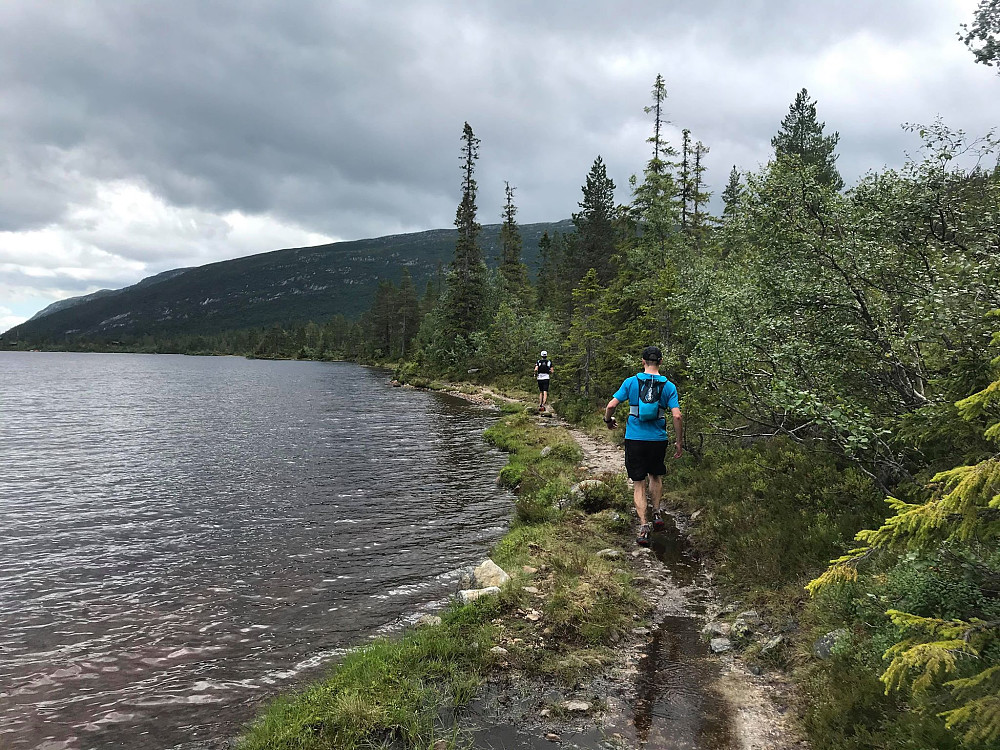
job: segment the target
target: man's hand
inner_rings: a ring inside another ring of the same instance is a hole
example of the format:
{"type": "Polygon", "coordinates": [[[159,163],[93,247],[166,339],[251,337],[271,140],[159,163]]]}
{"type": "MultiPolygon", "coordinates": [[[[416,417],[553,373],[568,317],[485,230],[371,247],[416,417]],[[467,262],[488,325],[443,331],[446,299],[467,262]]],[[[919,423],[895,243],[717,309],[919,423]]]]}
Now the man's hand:
{"type": "Polygon", "coordinates": [[[681,457],[683,452],[682,442],[676,442],[675,445],[675,450],[673,458],[677,459],[681,457]]]}
{"type": "Polygon", "coordinates": [[[604,419],[606,425],[609,430],[614,430],[616,426],[617,422],[616,423],[616,418],[612,416],[612,417],[604,419]]]}

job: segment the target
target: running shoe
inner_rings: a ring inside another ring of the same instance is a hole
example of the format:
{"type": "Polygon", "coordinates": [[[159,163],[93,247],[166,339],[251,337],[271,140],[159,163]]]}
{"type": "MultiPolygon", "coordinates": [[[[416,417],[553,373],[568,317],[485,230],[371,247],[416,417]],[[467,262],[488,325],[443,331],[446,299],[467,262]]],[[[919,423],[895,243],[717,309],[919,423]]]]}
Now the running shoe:
{"type": "Polygon", "coordinates": [[[643,546],[650,546],[650,541],[649,537],[650,533],[650,525],[647,523],[640,526],[636,539],[638,545],[643,546]]]}
{"type": "Polygon", "coordinates": [[[661,511],[657,509],[653,511],[653,515],[652,526],[653,531],[659,532],[664,530],[666,525],[662,517],[661,511]]]}

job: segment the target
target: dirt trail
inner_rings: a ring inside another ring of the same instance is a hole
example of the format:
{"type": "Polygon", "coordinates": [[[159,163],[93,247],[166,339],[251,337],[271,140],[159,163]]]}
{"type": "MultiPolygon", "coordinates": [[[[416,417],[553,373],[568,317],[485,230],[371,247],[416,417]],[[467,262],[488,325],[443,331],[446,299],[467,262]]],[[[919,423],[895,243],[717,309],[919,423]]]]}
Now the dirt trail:
{"type": "MultiPolygon", "coordinates": [[[[727,654],[717,657],[721,672],[711,686],[728,707],[733,735],[741,750],[786,750],[807,748],[808,744],[787,717],[791,687],[783,676],[775,674],[754,675],[737,657],[727,654]]],[[[654,597],[658,617],[671,617],[675,612],[683,611],[690,617],[692,588],[674,580],[669,567],[664,565],[651,554],[641,554],[634,558],[634,563],[655,585],[646,591],[654,597]]],[[[569,431],[583,451],[584,457],[582,464],[591,475],[624,471],[623,450],[609,442],[592,436],[558,418],[552,418],[569,431]]],[[[683,533],[690,527],[690,520],[673,512],[678,529],[683,533]]],[[[717,596],[710,589],[704,593],[717,602],[717,596]]],[[[656,743],[643,743],[644,748],[655,748],[656,743]]]]}

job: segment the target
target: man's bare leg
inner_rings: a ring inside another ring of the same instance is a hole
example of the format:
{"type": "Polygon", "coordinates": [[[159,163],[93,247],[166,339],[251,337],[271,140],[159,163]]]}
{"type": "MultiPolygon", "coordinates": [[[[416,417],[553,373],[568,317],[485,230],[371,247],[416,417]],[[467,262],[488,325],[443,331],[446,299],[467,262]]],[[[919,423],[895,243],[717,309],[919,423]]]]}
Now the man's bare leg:
{"type": "Polygon", "coordinates": [[[648,478],[650,491],[652,508],[653,512],[659,511],[661,507],[662,489],[662,476],[658,476],[650,474],[648,478]]]}
{"type": "Polygon", "coordinates": [[[646,479],[633,482],[634,500],[634,504],[641,524],[643,525],[647,523],[646,479]]]}

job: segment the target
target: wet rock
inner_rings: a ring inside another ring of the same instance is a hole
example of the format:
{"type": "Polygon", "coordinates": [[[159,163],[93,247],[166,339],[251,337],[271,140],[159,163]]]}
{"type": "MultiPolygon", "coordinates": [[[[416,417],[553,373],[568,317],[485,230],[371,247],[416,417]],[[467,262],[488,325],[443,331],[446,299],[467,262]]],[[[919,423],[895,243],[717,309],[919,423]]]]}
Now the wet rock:
{"type": "Polygon", "coordinates": [[[728,637],[730,634],[731,628],[730,624],[722,621],[712,621],[705,625],[701,632],[703,636],[709,638],[728,637]]]}
{"type": "Polygon", "coordinates": [[[564,702],[561,706],[564,710],[571,712],[585,713],[590,711],[592,707],[590,703],[583,701],[571,701],[573,700],[564,702]]]}
{"type": "Polygon", "coordinates": [[[813,654],[820,659],[826,659],[830,657],[833,649],[841,640],[847,638],[848,632],[846,629],[841,628],[827,633],[816,641],[813,646],[813,654]]]}
{"type": "Polygon", "coordinates": [[[606,548],[597,552],[596,556],[603,559],[620,559],[622,555],[620,551],[612,548],[606,548]]]}
{"type": "Polygon", "coordinates": [[[506,656],[509,652],[504,648],[500,646],[495,646],[490,649],[490,653],[499,656],[506,656]]]}
{"type": "Polygon", "coordinates": [[[441,617],[435,615],[423,614],[414,623],[416,627],[436,626],[442,623],[441,617]]]}
{"type": "Polygon", "coordinates": [[[713,653],[718,654],[724,653],[732,650],[732,642],[727,638],[721,637],[711,639],[710,644],[710,649],[713,653]]]}
{"type": "Polygon", "coordinates": [[[510,581],[510,576],[492,560],[488,558],[476,567],[473,573],[475,580],[479,587],[483,588],[490,587],[499,587],[510,581]]]}
{"type": "Polygon", "coordinates": [[[780,635],[776,635],[768,640],[762,647],[760,652],[762,656],[775,651],[778,649],[784,644],[785,640],[784,636],[780,635]]]}
{"type": "Polygon", "coordinates": [[[493,586],[475,589],[465,589],[458,592],[459,599],[463,604],[467,604],[481,597],[499,594],[500,590],[499,587],[493,586]]]}

